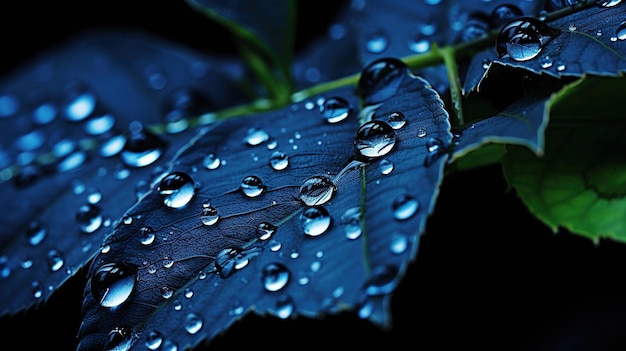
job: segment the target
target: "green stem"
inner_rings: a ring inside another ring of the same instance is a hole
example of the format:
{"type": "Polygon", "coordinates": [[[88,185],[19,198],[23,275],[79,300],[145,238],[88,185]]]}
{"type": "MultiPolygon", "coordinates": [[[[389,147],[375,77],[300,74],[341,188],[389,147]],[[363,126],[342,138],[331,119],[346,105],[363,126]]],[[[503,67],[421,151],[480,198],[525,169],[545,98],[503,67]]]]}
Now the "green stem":
{"type": "Polygon", "coordinates": [[[439,53],[443,59],[446,68],[450,90],[453,112],[456,116],[456,119],[451,119],[451,124],[457,127],[464,124],[462,104],[462,96],[461,85],[457,67],[454,47],[449,46],[440,49],[436,47],[432,50],[439,53]]]}

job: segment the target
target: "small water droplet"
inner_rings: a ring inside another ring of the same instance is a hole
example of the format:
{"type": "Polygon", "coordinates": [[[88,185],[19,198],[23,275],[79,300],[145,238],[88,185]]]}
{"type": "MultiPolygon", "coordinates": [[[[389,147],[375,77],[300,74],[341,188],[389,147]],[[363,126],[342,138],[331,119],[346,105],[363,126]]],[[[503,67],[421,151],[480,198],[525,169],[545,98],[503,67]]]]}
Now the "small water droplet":
{"type": "Polygon", "coordinates": [[[161,351],[178,351],[178,345],[175,341],[167,339],[165,339],[161,347],[161,351]]]}
{"type": "Polygon", "coordinates": [[[268,222],[262,222],[257,225],[256,230],[257,237],[261,240],[267,240],[271,238],[276,232],[278,228],[278,227],[268,222]]]}
{"type": "Polygon", "coordinates": [[[441,139],[437,138],[430,138],[425,145],[428,153],[425,158],[424,165],[427,167],[431,165],[442,156],[446,153],[446,149],[444,143],[441,139]]]}
{"type": "Polygon", "coordinates": [[[132,129],[125,143],[120,155],[122,160],[127,166],[134,167],[144,167],[152,164],[161,157],[165,150],[165,143],[155,135],[142,128],[138,128],[138,130],[132,129]]]}
{"type": "Polygon", "coordinates": [[[103,218],[101,214],[101,209],[97,205],[91,204],[87,204],[79,207],[79,208],[76,214],[76,220],[82,232],[87,233],[92,233],[99,229],[103,222],[103,218]]]}
{"type": "Polygon", "coordinates": [[[356,239],[360,237],[362,232],[361,219],[361,209],[358,207],[353,207],[347,209],[341,217],[341,221],[344,226],[345,235],[348,239],[352,240],[356,239]]]}
{"type": "Polygon", "coordinates": [[[107,334],[103,348],[103,351],[127,351],[131,348],[134,338],[131,328],[127,327],[116,327],[107,334]]]}
{"type": "Polygon", "coordinates": [[[181,208],[187,205],[191,201],[195,194],[194,180],[187,174],[182,172],[173,172],[163,178],[157,188],[157,190],[163,199],[163,203],[170,208],[181,208]]]}
{"type": "Polygon", "coordinates": [[[277,262],[275,263],[270,263],[264,266],[261,273],[261,281],[265,290],[273,292],[278,291],[285,287],[289,281],[290,277],[290,272],[285,265],[277,262]]]}
{"type": "Polygon", "coordinates": [[[206,169],[211,170],[217,169],[220,166],[221,162],[220,158],[215,154],[213,153],[208,153],[203,159],[203,164],[206,169]]]}
{"type": "Polygon", "coordinates": [[[245,177],[242,181],[240,185],[240,189],[246,196],[251,197],[255,197],[260,195],[265,189],[265,187],[262,181],[259,177],[252,175],[245,177]]]}
{"type": "Polygon", "coordinates": [[[192,312],[188,314],[187,315],[185,319],[185,331],[191,335],[195,334],[202,328],[203,324],[203,319],[197,314],[192,312]]]}
{"type": "Polygon", "coordinates": [[[160,289],[161,295],[164,299],[168,299],[172,297],[174,292],[174,290],[167,286],[162,286],[160,289]]]}
{"type": "Polygon", "coordinates": [[[390,38],[388,34],[384,30],[380,29],[376,29],[367,35],[366,44],[366,50],[373,54],[377,54],[381,53],[386,50],[389,45],[390,38]]]}
{"type": "Polygon", "coordinates": [[[107,158],[114,156],[120,153],[123,149],[126,143],[127,139],[126,135],[120,134],[116,134],[111,136],[104,140],[100,146],[99,151],[100,156],[107,158]]]}
{"type": "Polygon", "coordinates": [[[523,16],[523,11],[518,7],[512,4],[502,4],[495,7],[492,11],[489,17],[490,28],[498,28],[507,22],[516,18],[523,16]]]}
{"type": "Polygon", "coordinates": [[[422,31],[417,31],[411,35],[410,39],[407,44],[409,50],[415,53],[425,53],[429,51],[431,47],[431,42],[426,36],[429,34],[426,34],[422,31]]]}
{"type": "Polygon", "coordinates": [[[395,232],[391,235],[390,242],[390,251],[395,254],[401,254],[405,252],[408,247],[408,238],[405,234],[397,232],[395,232]]]}
{"type": "Polygon", "coordinates": [[[378,120],[374,120],[365,123],[358,129],[354,141],[355,150],[358,156],[359,155],[366,158],[375,158],[383,156],[389,153],[393,148],[396,142],[396,134],[393,128],[388,123],[378,120]]]}
{"type": "Polygon", "coordinates": [[[596,0],[596,4],[599,6],[604,7],[606,8],[615,6],[619,4],[623,0],[596,0]]]}
{"type": "Polygon", "coordinates": [[[36,150],[42,146],[45,142],[46,136],[41,129],[33,129],[20,136],[15,140],[14,144],[16,148],[22,151],[32,151],[36,150]]]}
{"type": "Polygon", "coordinates": [[[387,122],[393,129],[397,130],[402,128],[406,123],[406,118],[404,114],[401,112],[397,111],[389,114],[387,122]]]}
{"type": "Polygon", "coordinates": [[[300,199],[308,206],[321,205],[329,201],[337,190],[336,186],[332,180],[328,176],[322,175],[317,175],[309,178],[304,182],[300,188],[299,195],[300,199]]]}
{"type": "Polygon", "coordinates": [[[151,227],[147,226],[144,226],[139,229],[140,242],[144,245],[149,245],[153,243],[156,237],[156,235],[154,231],[151,227]]]}
{"type": "Polygon", "coordinates": [[[623,21],[616,30],[616,34],[615,35],[618,40],[626,40],[626,21],[623,21]]]}
{"type": "Polygon", "coordinates": [[[393,170],[394,166],[392,162],[386,159],[384,159],[380,161],[379,167],[381,174],[386,175],[390,174],[393,170]]]}
{"type": "Polygon", "coordinates": [[[361,73],[358,83],[358,92],[364,100],[365,105],[372,105],[383,101],[395,95],[398,88],[403,77],[408,74],[408,66],[401,60],[394,58],[382,58],[374,61],[367,65],[361,73]]]}
{"type": "Polygon", "coordinates": [[[412,195],[402,194],[394,199],[392,205],[392,209],[395,219],[400,220],[406,220],[412,217],[416,213],[419,208],[419,202],[412,195]]]}
{"type": "Polygon", "coordinates": [[[553,63],[552,59],[548,56],[544,56],[541,60],[541,67],[545,69],[550,68],[553,64],[553,63]]]}
{"type": "Polygon", "coordinates": [[[29,244],[32,246],[37,246],[47,237],[48,231],[48,226],[43,223],[39,221],[35,220],[30,222],[26,232],[26,236],[29,244]]]}
{"type": "Polygon", "coordinates": [[[326,99],[320,106],[320,112],[327,123],[337,123],[346,119],[352,112],[352,108],[349,102],[345,99],[341,97],[336,96],[326,99]]]}
{"type": "Polygon", "coordinates": [[[311,236],[318,236],[324,233],[330,227],[331,223],[331,218],[329,213],[324,207],[320,206],[307,207],[301,214],[300,218],[302,225],[303,230],[306,235],[311,236]]]}
{"type": "Polygon", "coordinates": [[[96,94],[85,84],[81,82],[71,82],[67,88],[67,94],[65,102],[64,102],[62,111],[64,116],[67,120],[75,122],[83,120],[92,114],[96,107],[97,101],[96,94]]]}
{"type": "Polygon", "coordinates": [[[94,298],[102,307],[117,307],[126,301],[130,296],[134,287],[136,279],[137,267],[133,265],[124,263],[108,263],[99,267],[91,278],[90,289],[94,298]]]}
{"type": "Polygon", "coordinates": [[[264,130],[256,128],[253,128],[249,129],[247,134],[245,138],[244,139],[247,144],[253,146],[259,145],[263,143],[268,141],[270,137],[268,133],[264,130]]]}
{"type": "Polygon", "coordinates": [[[155,350],[159,349],[159,348],[163,342],[163,335],[159,332],[154,330],[149,332],[146,338],[145,345],[149,350],[155,350]]]}
{"type": "Polygon", "coordinates": [[[490,18],[484,13],[480,11],[476,11],[474,12],[470,12],[466,19],[464,23],[460,23],[459,28],[460,28],[459,37],[459,42],[468,42],[477,39],[486,35],[490,28],[490,23],[489,25],[490,18]]]}
{"type": "Polygon", "coordinates": [[[560,72],[565,70],[566,68],[566,64],[561,61],[557,61],[556,66],[557,71],[559,71],[560,72]]]}
{"type": "Polygon", "coordinates": [[[496,50],[500,58],[504,58],[509,57],[516,61],[526,61],[535,58],[550,41],[559,35],[560,31],[547,25],[547,24],[537,19],[530,17],[521,17],[507,23],[501,30],[496,41],[496,50]]]}
{"type": "Polygon", "coordinates": [[[217,209],[209,204],[208,206],[203,206],[203,208],[201,211],[200,216],[201,223],[208,226],[213,225],[218,222],[219,218],[220,218],[217,209]]]}
{"type": "Polygon", "coordinates": [[[115,124],[115,119],[111,113],[101,114],[102,115],[95,116],[86,121],[84,128],[86,133],[90,135],[101,135],[111,130],[115,124]]]}
{"type": "Polygon", "coordinates": [[[12,116],[16,114],[19,109],[20,105],[20,100],[15,94],[11,93],[3,93],[0,97],[0,118],[7,118],[12,116]]]}
{"type": "Polygon", "coordinates": [[[370,276],[364,288],[365,292],[368,296],[378,296],[387,295],[394,290],[398,282],[397,280],[398,276],[398,269],[392,266],[386,265],[381,265],[373,268],[370,276]]]}
{"type": "Polygon", "coordinates": [[[284,153],[279,151],[274,151],[271,156],[269,163],[271,168],[278,171],[286,169],[289,164],[288,156],[284,153]]]}
{"type": "Polygon", "coordinates": [[[48,251],[47,256],[47,262],[50,269],[53,272],[59,271],[63,266],[65,262],[64,254],[58,250],[54,249],[52,249],[48,251]]]}
{"type": "Polygon", "coordinates": [[[277,298],[275,309],[275,315],[280,318],[283,319],[289,318],[293,313],[295,309],[295,304],[293,298],[289,295],[282,295],[277,298]]]}

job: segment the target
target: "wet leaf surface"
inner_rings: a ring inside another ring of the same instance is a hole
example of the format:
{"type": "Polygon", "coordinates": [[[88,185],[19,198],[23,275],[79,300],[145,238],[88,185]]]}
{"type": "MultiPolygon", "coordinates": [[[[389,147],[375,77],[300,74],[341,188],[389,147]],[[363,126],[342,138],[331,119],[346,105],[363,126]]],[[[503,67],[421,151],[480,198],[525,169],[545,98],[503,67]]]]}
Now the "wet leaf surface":
{"type": "Polygon", "coordinates": [[[7,287],[0,292],[2,301],[1,314],[12,313],[47,299],[52,292],[86,263],[98,250],[104,236],[120,219],[122,214],[146,191],[159,170],[193,134],[183,120],[241,100],[241,96],[229,75],[229,66],[214,58],[200,55],[171,42],[136,32],[108,31],[92,33],[78,37],[4,79],[1,86],[4,116],[0,120],[2,176],[1,189],[5,200],[0,205],[4,223],[0,230],[2,281],[7,287]],[[159,136],[148,130],[149,125],[161,127],[159,136]],[[224,84],[219,87],[206,83],[220,78],[224,84]]]}
{"type": "Polygon", "coordinates": [[[119,224],[105,242],[108,251],[96,257],[90,271],[91,282],[87,287],[79,350],[102,346],[110,332],[120,337],[111,342],[128,343],[141,350],[146,342],[174,343],[182,348],[209,340],[250,311],[286,318],[298,315],[312,317],[349,310],[382,326],[390,326],[389,299],[417,252],[420,235],[435,202],[450,138],[448,117],[438,96],[423,79],[408,75],[407,67],[399,67],[397,94],[389,95],[372,108],[373,120],[361,124],[357,117],[368,110],[359,110],[359,98],[351,88],[332,92],[273,112],[212,124],[178,155],[166,173],[177,175],[163,180],[125,215],[131,224],[119,224]],[[128,283],[110,286],[119,292],[119,299],[110,299],[97,291],[116,281],[128,283]],[[214,155],[223,161],[212,170],[203,166],[208,155],[214,155]],[[100,279],[99,271],[112,273],[109,264],[118,269],[114,280],[100,279]],[[154,241],[144,245],[141,238],[146,231],[155,234],[154,241]],[[102,307],[112,300],[114,308],[102,307]]]}
{"type": "Polygon", "coordinates": [[[508,31],[498,39],[493,47],[473,57],[464,84],[464,91],[469,92],[476,89],[484,75],[489,75],[490,63],[499,63],[507,66],[523,68],[535,73],[541,73],[556,77],[579,77],[585,74],[605,76],[620,76],[626,69],[626,26],[624,22],[624,2],[611,7],[603,7],[591,2],[586,8],[577,10],[554,20],[541,21],[527,18],[512,24],[508,31]],[[523,34],[518,30],[519,26],[532,28],[527,38],[517,43],[523,34]],[[507,53],[507,44],[512,54],[507,53]]]}
{"type": "Polygon", "coordinates": [[[588,77],[567,87],[552,100],[551,120],[546,133],[545,156],[538,158],[523,148],[511,147],[503,158],[503,169],[508,182],[515,188],[520,197],[534,214],[554,230],[562,227],[588,237],[596,241],[602,238],[609,238],[620,241],[626,240],[623,235],[626,221],[622,213],[626,212],[624,169],[625,159],[622,151],[624,146],[624,130],[622,116],[615,113],[607,98],[609,92],[624,92],[624,79],[615,79],[588,77]],[[583,102],[583,97],[591,98],[597,103],[591,106],[583,102]]]}

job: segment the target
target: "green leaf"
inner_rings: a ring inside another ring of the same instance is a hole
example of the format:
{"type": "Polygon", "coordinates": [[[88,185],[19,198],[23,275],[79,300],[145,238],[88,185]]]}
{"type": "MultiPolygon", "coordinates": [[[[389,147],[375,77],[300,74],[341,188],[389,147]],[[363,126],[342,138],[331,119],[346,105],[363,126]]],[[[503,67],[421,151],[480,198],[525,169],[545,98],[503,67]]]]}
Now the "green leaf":
{"type": "Polygon", "coordinates": [[[624,135],[626,131],[624,116],[615,111],[615,102],[626,98],[626,80],[622,78],[616,79],[587,76],[565,88],[551,100],[550,123],[546,131],[546,143],[544,156],[538,157],[522,147],[511,146],[503,159],[503,170],[508,183],[515,189],[530,211],[555,231],[560,227],[597,241],[602,238],[609,238],[620,241],[626,241],[626,155],[623,151],[626,146],[624,135]]]}
{"type": "Polygon", "coordinates": [[[295,27],[295,10],[296,2],[291,0],[255,1],[190,0],[186,0],[191,7],[228,28],[233,35],[233,39],[240,50],[242,57],[257,76],[272,98],[284,104],[292,91],[293,85],[291,74],[295,27]]]}

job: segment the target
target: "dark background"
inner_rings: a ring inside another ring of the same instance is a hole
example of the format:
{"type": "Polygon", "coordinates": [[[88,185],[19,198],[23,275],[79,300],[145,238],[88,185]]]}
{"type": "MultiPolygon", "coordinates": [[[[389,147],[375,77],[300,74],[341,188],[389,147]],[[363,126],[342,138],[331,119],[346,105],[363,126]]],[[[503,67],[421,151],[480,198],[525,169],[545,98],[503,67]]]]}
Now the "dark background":
{"type": "MultiPolygon", "coordinates": [[[[326,350],[369,349],[460,350],[472,349],[493,350],[596,350],[611,351],[626,350],[626,291],[622,284],[626,262],[626,245],[608,241],[597,243],[561,230],[556,234],[534,218],[512,191],[508,191],[499,166],[492,166],[455,175],[445,179],[433,214],[422,237],[418,256],[395,293],[392,302],[394,324],[391,331],[384,331],[348,313],[317,320],[300,318],[292,322],[249,315],[210,343],[210,349],[215,350],[267,347],[274,349],[316,348],[326,350]]],[[[231,44],[215,39],[226,37],[224,31],[181,1],[153,0],[136,1],[108,0],[110,1],[4,2],[0,7],[0,74],[5,75],[21,65],[28,65],[37,54],[67,41],[72,35],[90,29],[122,26],[145,30],[188,45],[201,51],[234,54],[231,44]]],[[[20,348],[70,350],[76,347],[75,335],[79,325],[84,278],[79,274],[56,293],[45,307],[12,317],[0,319],[0,329],[7,340],[22,340],[20,348]]],[[[316,36],[325,32],[339,3],[301,2],[298,36],[299,48],[316,36]]]]}

